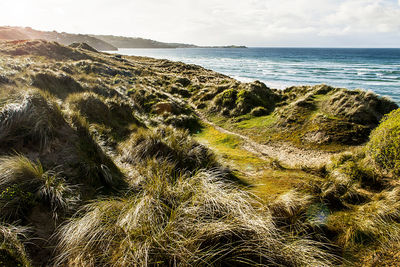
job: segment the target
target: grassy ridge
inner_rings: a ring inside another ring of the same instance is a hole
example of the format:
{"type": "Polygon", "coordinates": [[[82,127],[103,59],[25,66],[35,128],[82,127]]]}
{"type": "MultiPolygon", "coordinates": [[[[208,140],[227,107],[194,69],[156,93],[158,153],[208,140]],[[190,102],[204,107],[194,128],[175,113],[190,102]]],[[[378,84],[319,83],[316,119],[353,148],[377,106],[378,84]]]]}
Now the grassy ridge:
{"type": "Polygon", "coordinates": [[[242,139],[221,132],[205,123],[197,116],[199,110],[214,118],[218,125],[230,126],[257,140],[287,138],[288,132],[298,133],[302,138],[313,130],[316,119],[324,115],[331,126],[322,125],[321,131],[333,130],[345,123],[350,131],[371,130],[394,105],[370,93],[355,92],[323,86],[291,88],[280,93],[260,83],[242,84],[222,75],[194,66],[162,60],[102,54],[82,46],[72,48],[42,41],[7,42],[0,45],[0,187],[0,264],[27,266],[122,266],[139,265],[226,266],[329,266],[364,260],[368,263],[374,251],[379,251],[379,261],[390,264],[390,249],[398,247],[399,193],[395,164],[398,146],[394,143],[389,153],[379,148],[397,138],[395,111],[373,133],[370,143],[364,148],[343,154],[325,167],[288,169],[276,160],[266,160],[246,150],[242,139]],[[379,139],[387,129],[393,129],[383,140],[379,139]],[[287,129],[278,135],[277,130],[287,129]]]}

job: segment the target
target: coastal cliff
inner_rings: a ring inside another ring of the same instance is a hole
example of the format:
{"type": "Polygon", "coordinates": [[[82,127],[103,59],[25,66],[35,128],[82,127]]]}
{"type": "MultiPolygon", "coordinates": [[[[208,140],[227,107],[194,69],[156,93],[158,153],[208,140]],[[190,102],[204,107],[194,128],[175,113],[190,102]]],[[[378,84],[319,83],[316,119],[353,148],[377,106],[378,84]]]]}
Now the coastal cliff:
{"type": "Polygon", "coordinates": [[[370,92],[333,87],[326,85],[289,87],[284,90],[273,89],[260,82],[244,83],[199,66],[157,59],[100,53],[88,44],[65,45],[39,40],[0,42],[0,266],[68,266],[197,265],[328,266],[351,263],[368,263],[393,264],[399,256],[393,250],[399,247],[400,194],[398,157],[399,145],[398,106],[392,101],[370,92]]]}

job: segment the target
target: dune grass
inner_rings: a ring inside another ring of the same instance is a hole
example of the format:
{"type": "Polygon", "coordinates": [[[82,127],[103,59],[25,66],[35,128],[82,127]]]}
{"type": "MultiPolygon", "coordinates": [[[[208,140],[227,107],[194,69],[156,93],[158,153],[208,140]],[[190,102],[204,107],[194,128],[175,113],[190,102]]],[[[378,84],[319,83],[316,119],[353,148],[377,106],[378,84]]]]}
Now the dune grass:
{"type": "Polygon", "coordinates": [[[156,171],[148,170],[143,173],[135,193],[119,199],[108,199],[90,204],[83,209],[82,215],[73,219],[60,230],[61,241],[59,247],[58,264],[93,266],[106,265],[116,266],[141,265],[215,266],[226,265],[271,265],[294,266],[306,265],[330,266],[333,257],[322,250],[319,243],[310,240],[291,237],[281,232],[275,227],[269,211],[263,209],[261,204],[244,191],[223,180],[220,173],[211,171],[200,171],[191,176],[181,173],[171,174],[171,168],[157,162],[156,171]]]}
{"type": "Polygon", "coordinates": [[[379,167],[398,176],[400,175],[400,143],[399,139],[400,133],[400,109],[397,109],[389,114],[384,118],[379,126],[373,131],[371,135],[371,139],[368,144],[367,149],[367,153],[372,157],[379,167]]]}
{"type": "Polygon", "coordinates": [[[29,212],[29,209],[38,203],[42,203],[48,206],[52,212],[54,217],[57,218],[59,213],[64,213],[72,209],[78,199],[72,187],[67,184],[60,174],[52,170],[45,170],[39,161],[34,162],[22,155],[4,156],[0,158],[0,203],[1,217],[7,219],[13,218],[16,219],[23,217],[25,213],[29,212]]]}
{"type": "Polygon", "coordinates": [[[79,138],[77,143],[81,161],[79,165],[81,175],[80,180],[83,183],[92,187],[106,186],[104,190],[115,189],[125,185],[125,181],[124,183],[123,175],[112,159],[105,152],[99,144],[97,143],[90,130],[90,123],[78,112],[74,112],[71,116],[71,125],[75,128],[79,138]]]}
{"type": "Polygon", "coordinates": [[[44,94],[39,91],[29,91],[21,95],[16,103],[7,103],[0,111],[0,142],[11,145],[22,140],[26,143],[29,142],[34,142],[38,143],[40,148],[44,148],[49,141],[56,133],[57,129],[64,121],[60,108],[55,102],[47,98],[44,94]]]}
{"type": "Polygon", "coordinates": [[[7,224],[0,223],[0,266],[11,266],[32,267],[31,263],[26,253],[24,245],[22,241],[26,241],[26,234],[29,229],[25,227],[19,227],[7,224]]]}
{"type": "Polygon", "coordinates": [[[216,167],[219,165],[216,160],[214,154],[206,147],[197,142],[190,137],[188,131],[182,130],[177,130],[171,127],[160,127],[153,130],[147,130],[143,129],[133,134],[129,140],[122,144],[120,149],[123,155],[123,161],[133,164],[137,162],[146,161],[155,158],[159,160],[165,160],[174,163],[178,169],[182,170],[193,171],[202,168],[211,168],[216,167]]]}

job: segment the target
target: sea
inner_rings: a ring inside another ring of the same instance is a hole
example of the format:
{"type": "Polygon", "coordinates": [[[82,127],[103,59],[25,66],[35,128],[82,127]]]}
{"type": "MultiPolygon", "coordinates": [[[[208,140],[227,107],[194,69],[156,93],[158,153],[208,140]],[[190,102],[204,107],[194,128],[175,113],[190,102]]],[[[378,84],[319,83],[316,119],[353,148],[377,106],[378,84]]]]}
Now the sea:
{"type": "Polygon", "coordinates": [[[227,75],[244,82],[249,82],[257,80],[264,82],[268,87],[280,89],[296,85],[305,85],[326,84],[336,87],[342,87],[352,89],[358,89],[371,90],[380,95],[389,97],[400,104],[400,49],[379,48],[179,48],[175,49],[120,49],[117,53],[126,55],[145,56],[162,59],[167,59],[201,66],[227,75]]]}

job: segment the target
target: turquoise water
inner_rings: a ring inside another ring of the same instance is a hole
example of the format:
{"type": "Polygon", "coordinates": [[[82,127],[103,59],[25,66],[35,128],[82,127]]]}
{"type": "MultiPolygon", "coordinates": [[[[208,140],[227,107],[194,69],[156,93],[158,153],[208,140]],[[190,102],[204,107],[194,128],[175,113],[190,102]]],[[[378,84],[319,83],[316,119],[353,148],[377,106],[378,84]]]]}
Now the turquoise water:
{"type": "Polygon", "coordinates": [[[353,89],[360,88],[373,91],[381,95],[388,96],[400,104],[400,49],[353,49],[331,48],[264,48],[230,49],[187,48],[183,49],[120,49],[117,53],[128,55],[146,56],[173,60],[198,65],[230,76],[245,82],[256,80],[263,81],[268,87],[281,89],[294,85],[309,85],[325,83],[333,86],[353,89]]]}

